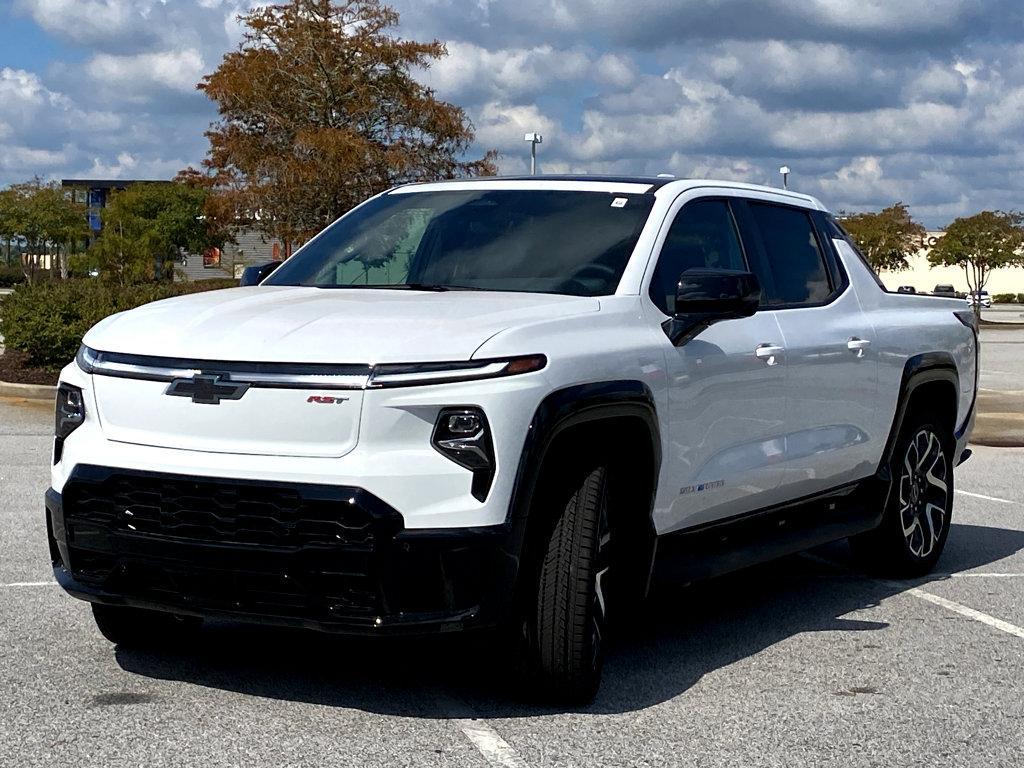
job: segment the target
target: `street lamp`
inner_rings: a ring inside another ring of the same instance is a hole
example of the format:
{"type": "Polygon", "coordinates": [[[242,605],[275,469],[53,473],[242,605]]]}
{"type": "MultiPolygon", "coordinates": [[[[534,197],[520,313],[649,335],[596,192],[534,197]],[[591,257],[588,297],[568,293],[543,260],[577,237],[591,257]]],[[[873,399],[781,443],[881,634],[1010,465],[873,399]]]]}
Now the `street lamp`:
{"type": "Polygon", "coordinates": [[[539,133],[534,132],[525,134],[524,140],[531,143],[531,175],[536,175],[536,148],[537,144],[542,143],[543,139],[539,133]]]}
{"type": "Polygon", "coordinates": [[[783,166],[779,168],[779,172],[782,176],[783,183],[784,189],[788,189],[788,177],[790,173],[790,168],[787,166],[783,166]]]}

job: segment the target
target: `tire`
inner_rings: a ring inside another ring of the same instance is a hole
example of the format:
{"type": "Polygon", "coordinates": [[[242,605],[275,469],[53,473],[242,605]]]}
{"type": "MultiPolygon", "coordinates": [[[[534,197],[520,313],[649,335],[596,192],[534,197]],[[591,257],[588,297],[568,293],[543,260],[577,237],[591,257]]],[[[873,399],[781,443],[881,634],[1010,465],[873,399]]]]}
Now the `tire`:
{"type": "Polygon", "coordinates": [[[533,601],[527,616],[527,653],[532,663],[533,688],[545,698],[574,703],[586,703],[594,698],[600,683],[607,623],[603,587],[609,564],[608,488],[606,467],[592,465],[567,474],[564,482],[549,486],[551,506],[559,512],[541,547],[542,553],[533,601]]]}
{"type": "Polygon", "coordinates": [[[104,605],[93,603],[92,608],[94,620],[101,634],[109,641],[115,644],[130,647],[152,647],[164,645],[180,639],[199,628],[203,622],[200,617],[185,616],[129,607],[104,605]]]}
{"type": "Polygon", "coordinates": [[[954,488],[953,467],[953,439],[948,429],[930,414],[910,413],[897,441],[891,465],[893,484],[880,526],[873,531],[851,538],[851,550],[859,564],[870,572],[901,578],[909,578],[924,575],[933,569],[943,550],[950,528],[954,488]]]}

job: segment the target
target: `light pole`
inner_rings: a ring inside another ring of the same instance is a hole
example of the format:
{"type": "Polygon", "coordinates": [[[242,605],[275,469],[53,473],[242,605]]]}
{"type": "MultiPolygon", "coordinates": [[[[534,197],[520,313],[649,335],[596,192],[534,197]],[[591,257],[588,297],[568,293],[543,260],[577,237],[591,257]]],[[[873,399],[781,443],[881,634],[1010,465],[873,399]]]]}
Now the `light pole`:
{"type": "Polygon", "coordinates": [[[525,134],[524,140],[531,143],[531,175],[536,175],[536,145],[543,142],[543,137],[538,133],[534,132],[525,134]]]}
{"type": "Polygon", "coordinates": [[[783,166],[779,168],[779,172],[782,176],[783,183],[784,189],[788,189],[788,177],[790,173],[790,168],[787,166],[783,166]]]}

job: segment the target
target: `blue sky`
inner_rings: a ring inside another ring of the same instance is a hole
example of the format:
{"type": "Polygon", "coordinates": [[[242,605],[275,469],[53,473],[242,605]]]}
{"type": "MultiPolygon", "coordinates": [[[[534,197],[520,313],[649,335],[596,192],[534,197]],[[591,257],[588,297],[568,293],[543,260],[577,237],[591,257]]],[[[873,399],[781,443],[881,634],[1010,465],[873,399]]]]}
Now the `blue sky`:
{"type": "MultiPolygon", "coordinates": [[[[444,40],[450,56],[420,75],[445,98],[465,107],[477,131],[477,150],[498,148],[502,173],[521,173],[529,160],[523,133],[538,130],[546,137],[538,155],[547,172],[659,173],[777,184],[779,165],[791,166],[793,187],[818,195],[833,209],[864,210],[903,200],[930,227],[984,208],[1024,209],[1024,4],[1016,0],[468,0],[396,0],[404,35],[444,40]]],[[[205,156],[204,128],[215,118],[214,108],[194,87],[241,38],[236,16],[257,0],[0,0],[0,185],[33,177],[167,178],[205,156]]]]}

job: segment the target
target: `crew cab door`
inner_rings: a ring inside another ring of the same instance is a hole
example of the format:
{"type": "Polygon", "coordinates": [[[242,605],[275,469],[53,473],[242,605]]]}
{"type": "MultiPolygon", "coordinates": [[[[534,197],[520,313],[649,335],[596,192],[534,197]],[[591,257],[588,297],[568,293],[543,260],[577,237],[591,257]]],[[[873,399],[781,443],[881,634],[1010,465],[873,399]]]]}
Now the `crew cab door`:
{"type": "MultiPolygon", "coordinates": [[[[784,449],[779,439],[785,419],[785,355],[782,351],[782,335],[774,311],[762,310],[749,317],[717,322],[677,348],[664,336],[669,401],[667,450],[662,460],[664,481],[655,514],[658,530],[662,533],[748,512],[776,503],[780,478],[777,463],[784,449]]],[[[688,268],[750,269],[727,196],[676,202],[659,236],[660,248],[648,289],[650,320],[659,324],[673,314],[678,277],[688,268]]]]}
{"type": "Polygon", "coordinates": [[[874,330],[841,268],[827,236],[817,221],[817,212],[767,201],[747,200],[741,219],[753,235],[748,238],[759,250],[768,305],[773,308],[781,330],[787,364],[784,452],[779,465],[781,495],[790,500],[825,491],[872,475],[877,461],[877,394],[877,349],[874,330]]]}

